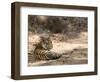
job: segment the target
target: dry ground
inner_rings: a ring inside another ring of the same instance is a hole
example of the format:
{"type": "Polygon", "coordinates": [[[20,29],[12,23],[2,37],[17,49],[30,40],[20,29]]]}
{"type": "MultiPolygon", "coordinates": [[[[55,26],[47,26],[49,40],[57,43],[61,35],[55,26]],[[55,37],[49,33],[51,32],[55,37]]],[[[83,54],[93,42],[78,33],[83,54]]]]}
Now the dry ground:
{"type": "MultiPolygon", "coordinates": [[[[62,54],[62,57],[56,60],[42,61],[35,62],[34,59],[33,55],[28,54],[29,59],[28,64],[30,66],[38,66],[53,65],[60,65],[67,64],[65,65],[80,64],[84,64],[88,63],[88,62],[87,58],[88,60],[87,51],[88,51],[87,48],[88,44],[87,46],[87,37],[88,37],[86,32],[81,32],[79,36],[77,38],[64,41],[56,40],[62,37],[60,34],[55,34],[53,38],[52,36],[53,48],[51,51],[53,51],[57,53],[62,54]]],[[[28,52],[31,53],[33,52],[35,47],[31,45],[35,45],[37,41],[38,43],[39,39],[38,35],[31,35],[30,33],[29,37],[29,41],[28,45],[29,43],[28,48],[28,52]]]]}

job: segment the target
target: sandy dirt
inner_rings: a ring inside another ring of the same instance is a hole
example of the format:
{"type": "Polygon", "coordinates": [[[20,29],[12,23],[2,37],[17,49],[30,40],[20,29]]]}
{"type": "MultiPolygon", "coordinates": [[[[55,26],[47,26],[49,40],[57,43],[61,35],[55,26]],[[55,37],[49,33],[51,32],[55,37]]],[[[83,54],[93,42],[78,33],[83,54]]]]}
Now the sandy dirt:
{"type": "Polygon", "coordinates": [[[28,45],[29,43],[28,48],[28,53],[29,51],[28,58],[29,56],[28,66],[38,66],[53,65],[63,65],[67,64],[65,65],[80,64],[84,64],[88,63],[88,57],[87,52],[88,52],[87,48],[88,46],[87,41],[87,37],[88,37],[86,32],[81,32],[83,33],[80,33],[79,37],[74,39],[70,39],[69,41],[69,39],[65,41],[62,41],[56,40],[57,36],[58,36],[60,35],[57,35],[56,38],[54,37],[52,40],[53,44],[53,49],[50,51],[53,51],[59,54],[62,54],[62,57],[56,60],[43,61],[39,61],[37,62],[33,61],[34,59],[34,54],[31,53],[34,51],[35,47],[34,45],[39,42],[39,37],[36,35],[31,35],[29,36],[29,40],[28,45]]]}

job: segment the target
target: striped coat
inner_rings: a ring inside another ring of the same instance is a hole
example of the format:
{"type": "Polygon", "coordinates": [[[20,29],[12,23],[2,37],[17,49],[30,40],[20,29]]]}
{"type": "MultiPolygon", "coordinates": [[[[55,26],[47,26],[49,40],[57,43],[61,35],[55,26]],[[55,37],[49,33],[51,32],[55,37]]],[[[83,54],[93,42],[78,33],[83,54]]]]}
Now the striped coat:
{"type": "Polygon", "coordinates": [[[41,41],[37,44],[35,50],[34,49],[34,54],[35,60],[49,60],[61,58],[59,57],[61,56],[55,53],[50,51],[53,47],[53,45],[51,39],[48,37],[44,38],[46,37],[41,37],[41,41]]]}

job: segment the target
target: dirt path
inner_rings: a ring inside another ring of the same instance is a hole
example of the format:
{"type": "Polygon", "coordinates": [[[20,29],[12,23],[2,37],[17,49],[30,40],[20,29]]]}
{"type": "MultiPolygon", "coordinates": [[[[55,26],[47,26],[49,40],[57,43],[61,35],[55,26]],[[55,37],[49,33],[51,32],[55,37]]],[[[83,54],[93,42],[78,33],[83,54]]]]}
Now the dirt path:
{"type": "Polygon", "coordinates": [[[65,53],[67,51],[72,51],[73,49],[86,48],[87,48],[87,44],[84,44],[80,43],[82,44],[78,43],[80,44],[72,43],[62,42],[56,43],[58,42],[53,42],[53,48],[54,49],[50,50],[58,53],[65,53]]]}

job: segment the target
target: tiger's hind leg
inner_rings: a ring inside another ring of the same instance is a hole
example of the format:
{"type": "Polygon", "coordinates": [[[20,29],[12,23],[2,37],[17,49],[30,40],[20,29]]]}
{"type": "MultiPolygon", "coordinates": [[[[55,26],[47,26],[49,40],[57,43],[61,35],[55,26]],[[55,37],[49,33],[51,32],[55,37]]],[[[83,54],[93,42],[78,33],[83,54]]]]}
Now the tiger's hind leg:
{"type": "Polygon", "coordinates": [[[54,52],[48,51],[47,56],[47,60],[53,60],[58,59],[62,56],[61,55],[54,52]]]}

